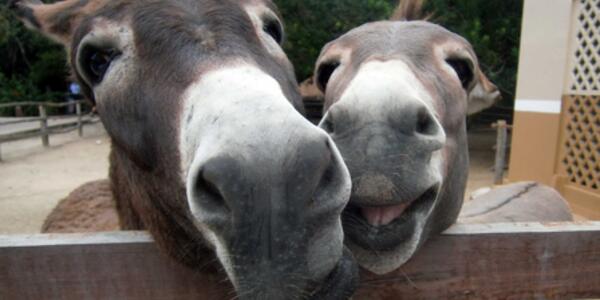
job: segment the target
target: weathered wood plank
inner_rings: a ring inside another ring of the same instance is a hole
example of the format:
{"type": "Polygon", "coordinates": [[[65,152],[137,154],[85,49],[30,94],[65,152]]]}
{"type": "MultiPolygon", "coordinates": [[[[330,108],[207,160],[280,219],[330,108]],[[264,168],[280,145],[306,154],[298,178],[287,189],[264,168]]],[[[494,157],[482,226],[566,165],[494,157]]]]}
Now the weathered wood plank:
{"type": "Polygon", "coordinates": [[[230,295],[227,284],[218,284],[224,280],[224,275],[209,276],[195,273],[174,263],[168,258],[159,253],[149,236],[144,232],[114,232],[97,234],[41,235],[6,237],[0,237],[0,299],[154,299],[221,299],[230,295]]]}
{"type": "MultiPolygon", "coordinates": [[[[363,273],[361,287],[353,299],[560,299],[600,297],[600,222],[570,223],[457,224],[443,234],[432,239],[412,260],[395,272],[379,276],[363,273]]],[[[94,234],[61,234],[18,236],[0,236],[0,299],[231,299],[230,288],[219,275],[212,276],[196,274],[172,262],[158,253],[148,234],[141,232],[115,232],[94,234]]]]}
{"type": "Polygon", "coordinates": [[[547,224],[536,223],[474,224],[455,225],[444,234],[434,238],[406,264],[396,271],[385,275],[362,274],[362,287],[356,296],[357,299],[566,299],[600,297],[600,222],[585,223],[547,224]]]}

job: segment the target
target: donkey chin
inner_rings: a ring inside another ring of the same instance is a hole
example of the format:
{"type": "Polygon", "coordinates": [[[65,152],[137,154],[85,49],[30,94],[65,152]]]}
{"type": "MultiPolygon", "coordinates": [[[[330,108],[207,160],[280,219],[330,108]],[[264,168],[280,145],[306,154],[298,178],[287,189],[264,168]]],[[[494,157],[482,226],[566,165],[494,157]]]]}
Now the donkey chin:
{"type": "MultiPolygon", "coordinates": [[[[437,151],[428,158],[422,159],[416,154],[410,159],[395,164],[403,167],[391,169],[381,166],[362,172],[358,169],[351,168],[353,176],[353,190],[350,202],[343,214],[342,221],[347,238],[346,243],[354,254],[360,265],[377,274],[383,274],[394,270],[410,259],[420,246],[428,237],[435,225],[430,224],[434,210],[441,198],[440,193],[443,181],[441,171],[441,151],[437,151]]],[[[376,165],[376,163],[368,163],[363,165],[376,165]]]]}

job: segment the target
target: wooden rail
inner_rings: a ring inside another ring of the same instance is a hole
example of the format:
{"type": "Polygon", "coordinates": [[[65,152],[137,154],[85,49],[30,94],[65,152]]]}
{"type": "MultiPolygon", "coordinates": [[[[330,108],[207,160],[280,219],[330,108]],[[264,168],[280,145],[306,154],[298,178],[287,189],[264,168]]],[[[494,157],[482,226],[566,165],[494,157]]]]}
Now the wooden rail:
{"type": "MultiPolygon", "coordinates": [[[[564,299],[600,297],[600,222],[566,223],[457,224],[440,236],[433,238],[406,264],[396,271],[385,275],[361,274],[361,285],[353,299],[564,299]]],[[[51,234],[8,236],[0,236],[0,299],[230,299],[234,297],[221,275],[195,273],[174,263],[159,253],[152,240],[145,232],[113,232],[92,234],[51,234]]]]}
{"type": "MultiPolygon", "coordinates": [[[[0,104],[0,108],[31,106],[38,106],[38,117],[24,118],[23,119],[0,122],[0,127],[4,126],[27,123],[39,122],[39,128],[33,129],[26,129],[6,134],[0,134],[0,144],[13,141],[36,137],[41,137],[42,143],[44,147],[49,147],[50,143],[49,138],[50,135],[58,134],[77,130],[80,137],[83,136],[83,125],[99,122],[93,118],[91,114],[83,115],[82,109],[82,105],[89,103],[83,100],[76,101],[60,103],[46,102],[13,102],[0,104]],[[75,105],[76,121],[68,122],[55,125],[49,125],[49,120],[58,120],[67,118],[70,116],[49,116],[47,112],[47,107],[66,107],[75,105]]],[[[0,162],[2,159],[1,150],[0,152],[0,162]]]]}

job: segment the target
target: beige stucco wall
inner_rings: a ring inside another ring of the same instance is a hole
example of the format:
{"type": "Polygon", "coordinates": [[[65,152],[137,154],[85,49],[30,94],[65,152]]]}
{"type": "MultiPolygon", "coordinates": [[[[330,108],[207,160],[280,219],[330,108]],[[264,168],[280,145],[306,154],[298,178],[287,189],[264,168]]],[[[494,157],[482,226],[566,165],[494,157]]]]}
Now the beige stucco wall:
{"type": "Polygon", "coordinates": [[[524,6],[522,23],[517,90],[517,99],[539,99],[560,101],[563,91],[565,72],[568,61],[570,23],[573,0],[524,0],[524,6]]]}
{"type": "Polygon", "coordinates": [[[534,180],[553,185],[554,166],[558,149],[560,110],[566,71],[570,51],[569,44],[571,22],[572,0],[525,0],[524,5],[520,47],[519,68],[515,106],[515,115],[508,177],[508,181],[534,180]]]}

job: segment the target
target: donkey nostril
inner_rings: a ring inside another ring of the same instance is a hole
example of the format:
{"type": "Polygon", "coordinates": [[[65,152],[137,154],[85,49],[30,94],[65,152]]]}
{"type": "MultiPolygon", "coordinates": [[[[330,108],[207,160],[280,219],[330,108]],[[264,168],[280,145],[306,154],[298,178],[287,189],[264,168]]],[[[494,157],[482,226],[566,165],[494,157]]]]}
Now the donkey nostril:
{"type": "Polygon", "coordinates": [[[415,127],[416,133],[417,133],[425,135],[432,135],[436,134],[435,129],[435,123],[431,115],[427,109],[426,108],[422,108],[417,112],[416,129],[415,127]]]}
{"type": "Polygon", "coordinates": [[[217,186],[207,178],[205,173],[201,172],[198,177],[195,188],[196,190],[196,194],[199,198],[199,201],[205,209],[210,210],[224,210],[229,212],[230,210],[225,199],[217,186]]]}
{"type": "Polygon", "coordinates": [[[335,184],[334,179],[335,181],[335,174],[334,165],[330,164],[324,171],[321,175],[320,179],[317,185],[315,192],[310,199],[309,206],[313,207],[313,206],[317,205],[325,199],[328,199],[329,195],[327,194],[331,187],[335,184]]]}
{"type": "Polygon", "coordinates": [[[333,116],[333,110],[336,108],[331,108],[324,114],[323,118],[319,124],[319,127],[324,130],[330,135],[334,134],[338,129],[337,126],[335,118],[333,116]]]}
{"type": "Polygon", "coordinates": [[[326,167],[320,177],[317,187],[317,192],[324,189],[333,184],[335,168],[335,161],[333,157],[333,154],[330,143],[328,140],[325,143],[325,148],[328,154],[325,163],[326,167]]]}
{"type": "Polygon", "coordinates": [[[326,132],[330,134],[334,133],[335,129],[334,124],[331,120],[327,119],[324,121],[323,128],[326,132]]]}
{"type": "MultiPolygon", "coordinates": [[[[314,187],[312,190],[311,198],[309,205],[317,215],[325,214],[330,215],[335,211],[340,211],[347,202],[349,198],[350,190],[350,178],[346,167],[335,145],[332,140],[328,138],[320,155],[318,173],[313,178],[319,181],[313,181],[314,187]]],[[[317,147],[311,147],[313,150],[317,147]]]]}
{"type": "Polygon", "coordinates": [[[332,116],[331,112],[328,112],[325,116],[320,125],[319,123],[319,126],[329,134],[333,134],[335,131],[335,127],[332,116]]]}
{"type": "Polygon", "coordinates": [[[329,164],[322,175],[319,182],[319,189],[323,189],[327,186],[331,185],[334,180],[334,176],[335,170],[334,171],[335,165],[333,162],[333,159],[330,159],[330,163],[329,164]]]}

